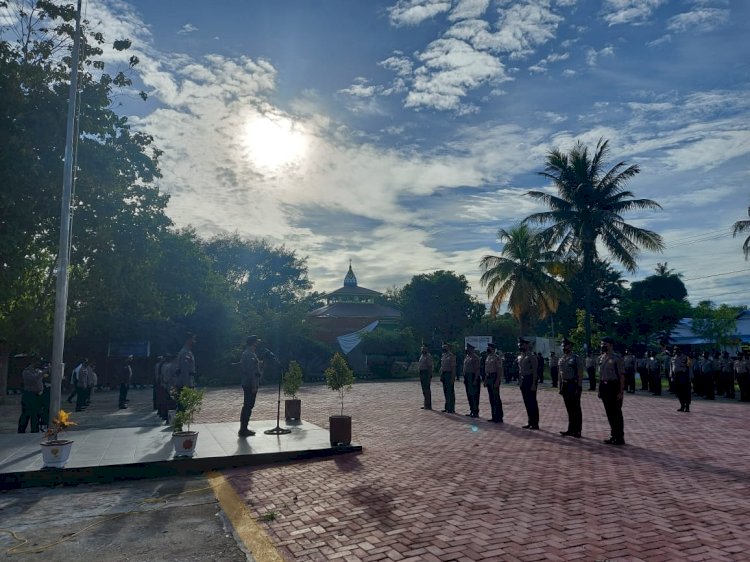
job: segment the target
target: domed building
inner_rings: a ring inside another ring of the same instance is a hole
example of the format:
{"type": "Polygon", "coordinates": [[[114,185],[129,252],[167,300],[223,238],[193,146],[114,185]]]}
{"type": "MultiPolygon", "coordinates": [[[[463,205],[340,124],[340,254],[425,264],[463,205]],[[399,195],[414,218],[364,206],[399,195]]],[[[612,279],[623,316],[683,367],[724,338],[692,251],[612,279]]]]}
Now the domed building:
{"type": "Polygon", "coordinates": [[[376,299],[382,293],[359,286],[350,262],[348,271],[344,279],[343,286],[324,296],[326,305],[308,313],[308,320],[312,327],[313,337],[329,345],[345,354],[350,365],[356,372],[363,372],[367,369],[366,358],[359,345],[363,334],[378,328],[397,327],[402,313],[394,308],[377,303],[376,299]]]}

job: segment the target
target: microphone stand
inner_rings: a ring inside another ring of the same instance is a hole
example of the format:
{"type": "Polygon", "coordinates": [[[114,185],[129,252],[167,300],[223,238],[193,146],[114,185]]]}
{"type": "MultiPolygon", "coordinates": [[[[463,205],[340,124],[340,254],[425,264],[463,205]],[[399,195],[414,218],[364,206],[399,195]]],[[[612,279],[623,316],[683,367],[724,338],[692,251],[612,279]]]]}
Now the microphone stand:
{"type": "MultiPolygon", "coordinates": [[[[276,427],[264,431],[264,434],[271,435],[281,435],[288,434],[292,432],[292,430],[287,428],[282,428],[280,425],[280,409],[281,395],[282,381],[283,375],[279,370],[279,383],[278,387],[277,408],[277,423],[276,427]]],[[[272,356],[276,364],[280,366],[279,360],[273,355],[272,356]]]]}

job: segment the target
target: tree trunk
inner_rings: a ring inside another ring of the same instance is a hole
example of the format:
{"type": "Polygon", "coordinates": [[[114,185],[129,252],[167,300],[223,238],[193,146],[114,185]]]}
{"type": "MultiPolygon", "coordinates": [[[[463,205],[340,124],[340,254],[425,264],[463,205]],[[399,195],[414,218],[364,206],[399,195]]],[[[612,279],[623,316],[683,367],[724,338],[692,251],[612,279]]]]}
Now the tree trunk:
{"type": "Polygon", "coordinates": [[[592,351],[591,342],[591,328],[592,286],[594,281],[591,277],[593,266],[593,243],[588,240],[583,242],[583,273],[586,280],[585,284],[584,317],[585,339],[585,352],[592,351]]]}

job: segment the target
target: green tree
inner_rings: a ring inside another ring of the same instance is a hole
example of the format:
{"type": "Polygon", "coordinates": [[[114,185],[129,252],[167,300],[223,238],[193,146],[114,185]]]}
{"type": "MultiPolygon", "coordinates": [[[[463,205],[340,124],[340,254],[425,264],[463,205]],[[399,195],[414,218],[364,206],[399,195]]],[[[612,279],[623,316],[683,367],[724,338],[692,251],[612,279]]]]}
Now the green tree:
{"type": "Polygon", "coordinates": [[[352,386],[355,381],[355,377],[353,371],[348,365],[345,358],[338,352],[330,359],[330,365],[324,372],[327,387],[338,393],[341,404],[341,415],[343,415],[344,407],[344,399],[346,391],[351,390],[352,386]]]}
{"type": "Polygon", "coordinates": [[[400,301],[403,326],[412,328],[418,340],[430,344],[434,341],[438,344],[443,341],[454,341],[462,337],[466,328],[477,321],[484,313],[484,306],[469,294],[470,287],[466,278],[453,272],[440,270],[432,273],[416,275],[400,292],[400,301]]]}
{"type": "MultiPolygon", "coordinates": [[[[746,232],[750,233],[750,220],[739,220],[734,223],[732,227],[732,232],[734,238],[737,235],[746,232]]],[[[750,256],[750,234],[745,240],[743,244],[743,250],[746,261],[750,256]]],[[[748,214],[750,217],[750,207],[748,207],[748,214]]]]}
{"type": "Polygon", "coordinates": [[[483,272],[479,282],[487,289],[487,294],[491,299],[490,315],[495,316],[504,302],[508,302],[508,308],[518,322],[521,335],[528,334],[532,321],[536,317],[542,319],[557,310],[559,302],[570,298],[569,290],[552,274],[561,267],[554,254],[546,249],[544,242],[535,231],[523,223],[507,230],[501,228],[498,232],[498,238],[503,247],[500,256],[487,255],[482,258],[480,267],[483,272]]]}
{"type": "MultiPolygon", "coordinates": [[[[637,269],[637,257],[641,247],[651,251],[661,251],[665,245],[657,233],[626,223],[623,215],[628,211],[644,209],[661,209],[659,204],[649,199],[635,199],[632,192],[625,189],[627,182],[640,171],[637,165],[626,166],[626,162],[620,162],[608,170],[603,167],[609,151],[607,141],[600,139],[592,156],[586,146],[579,142],[567,153],[555,148],[548,153],[545,170],[539,174],[552,181],[557,190],[557,195],[534,190],[528,192],[529,196],[544,203],[550,210],[533,214],[525,219],[526,223],[548,225],[541,233],[545,241],[556,246],[560,255],[573,255],[581,261],[583,274],[590,272],[598,256],[597,242],[601,242],[615,260],[632,273],[637,269]]],[[[585,283],[585,324],[587,349],[591,344],[591,307],[593,282],[588,279],[585,283]]]]}
{"type": "Polygon", "coordinates": [[[717,307],[712,301],[701,301],[693,311],[692,329],[694,333],[701,337],[710,341],[712,345],[721,346],[730,343],[731,337],[736,331],[736,321],[738,315],[745,307],[734,307],[724,304],[717,307]]]}
{"type": "Polygon", "coordinates": [[[642,280],[633,282],[629,291],[630,297],[636,300],[665,300],[682,301],[686,299],[688,293],[684,284],[681,279],[681,274],[677,274],[667,267],[667,263],[657,263],[656,274],[649,276],[642,280]]]}

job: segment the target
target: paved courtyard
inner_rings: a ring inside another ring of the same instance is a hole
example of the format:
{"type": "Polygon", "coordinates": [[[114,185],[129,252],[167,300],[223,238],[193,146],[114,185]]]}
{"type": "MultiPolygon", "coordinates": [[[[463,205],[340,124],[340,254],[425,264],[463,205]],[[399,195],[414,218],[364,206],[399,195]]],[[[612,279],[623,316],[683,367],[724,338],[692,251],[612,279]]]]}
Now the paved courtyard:
{"type": "MultiPolygon", "coordinates": [[[[750,407],[736,402],[694,400],[691,413],[679,413],[677,400],[667,394],[657,398],[642,392],[625,397],[624,411],[627,446],[615,447],[601,443],[610,434],[601,403],[593,392],[583,392],[584,438],[561,437],[557,432],[567,428],[563,399],[548,387],[540,391],[541,432],[523,430],[526,419],[520,393],[516,386],[502,386],[505,425],[440,413],[443,403],[440,385],[433,383],[433,411],[423,411],[418,381],[381,383],[359,382],[346,397],[345,412],[353,417],[353,438],[364,446],[364,453],[334,459],[251,469],[235,469],[224,473],[248,506],[265,528],[285,559],[298,561],[359,560],[460,561],[489,560],[750,560],[750,407]]],[[[301,392],[304,419],[327,428],[327,415],[337,413],[336,395],[321,385],[306,385],[301,392]]],[[[224,389],[210,392],[200,421],[227,421],[238,417],[241,401],[240,390],[224,389]]],[[[268,419],[275,414],[276,393],[263,388],[253,418],[268,419]]],[[[467,411],[463,384],[457,384],[457,412],[467,411]]],[[[488,397],[483,392],[481,417],[489,417],[488,397]]]]}

